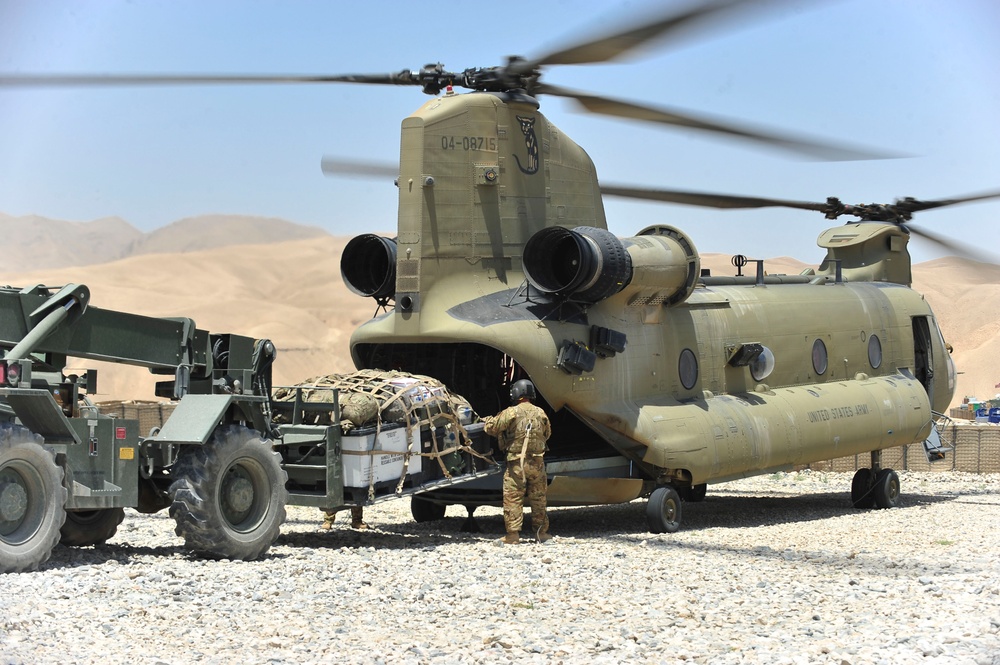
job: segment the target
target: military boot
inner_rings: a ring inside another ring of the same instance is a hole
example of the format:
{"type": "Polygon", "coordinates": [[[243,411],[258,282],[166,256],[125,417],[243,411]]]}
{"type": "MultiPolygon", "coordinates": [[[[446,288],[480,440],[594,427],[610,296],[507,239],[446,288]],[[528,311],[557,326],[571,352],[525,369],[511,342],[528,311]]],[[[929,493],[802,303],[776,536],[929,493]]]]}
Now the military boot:
{"type": "Polygon", "coordinates": [[[519,533],[515,532],[507,532],[506,536],[501,539],[502,544],[518,544],[520,541],[519,533]]]}
{"type": "Polygon", "coordinates": [[[539,532],[537,535],[537,540],[539,543],[543,543],[547,541],[552,539],[552,535],[547,532],[539,532]]]}

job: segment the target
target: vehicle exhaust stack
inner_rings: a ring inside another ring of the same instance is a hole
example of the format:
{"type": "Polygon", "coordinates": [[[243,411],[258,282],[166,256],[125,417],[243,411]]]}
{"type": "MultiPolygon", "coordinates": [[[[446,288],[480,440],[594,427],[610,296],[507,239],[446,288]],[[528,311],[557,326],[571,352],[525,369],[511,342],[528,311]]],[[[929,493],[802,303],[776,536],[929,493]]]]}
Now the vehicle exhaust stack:
{"type": "Polygon", "coordinates": [[[396,240],[370,234],[362,234],[350,240],[343,251],[341,262],[341,273],[343,281],[351,291],[359,295],[385,300],[393,297],[395,293],[397,247],[396,240]]]}
{"type": "Polygon", "coordinates": [[[693,290],[700,272],[700,259],[692,243],[683,233],[669,226],[656,226],[645,229],[636,237],[619,239],[607,230],[591,227],[568,228],[551,226],[534,234],[524,246],[523,261],[525,276],[533,286],[543,292],[593,304],[624,291],[629,295],[629,304],[660,304],[673,305],[684,301],[693,290]]]}

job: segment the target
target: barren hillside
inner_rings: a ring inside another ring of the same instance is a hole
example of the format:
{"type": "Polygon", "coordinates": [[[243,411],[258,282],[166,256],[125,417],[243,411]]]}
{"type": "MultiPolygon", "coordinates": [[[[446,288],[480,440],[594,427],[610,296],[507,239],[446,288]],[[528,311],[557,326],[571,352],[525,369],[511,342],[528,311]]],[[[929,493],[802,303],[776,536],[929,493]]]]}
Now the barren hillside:
{"type": "Polygon", "coordinates": [[[324,230],[279,219],[241,215],[203,215],[182,219],[148,233],[143,233],[124,220],[114,217],[85,222],[55,220],[35,215],[15,217],[0,212],[5,247],[19,247],[20,256],[36,268],[57,268],[98,264],[142,254],[159,253],[183,253],[239,244],[262,244],[328,236],[324,230]]]}
{"type": "Polygon", "coordinates": [[[144,236],[141,232],[120,218],[107,218],[86,222],[54,220],[34,215],[16,217],[0,213],[4,245],[9,248],[14,247],[23,259],[38,267],[49,267],[69,265],[86,265],[116,260],[126,255],[129,246],[144,236]]]}
{"type": "Polygon", "coordinates": [[[129,255],[189,252],[235,245],[262,244],[328,236],[322,229],[297,224],[280,219],[237,215],[203,215],[180,220],[144,235],[129,246],[129,255]]]}
{"type": "MultiPolygon", "coordinates": [[[[92,292],[91,306],[154,316],[183,316],[193,318],[199,327],[214,332],[229,332],[272,339],[279,350],[274,379],[279,384],[295,383],[315,374],[353,370],[348,350],[349,332],[375,312],[374,302],[351,294],[340,281],[339,257],[347,238],[326,237],[269,245],[233,246],[183,254],[149,254],[103,264],[23,273],[0,273],[0,283],[22,286],[39,283],[57,285],[73,282],[86,284],[92,292]]],[[[99,374],[99,399],[152,399],[153,377],[141,368],[126,368],[102,364],[99,374]]]]}

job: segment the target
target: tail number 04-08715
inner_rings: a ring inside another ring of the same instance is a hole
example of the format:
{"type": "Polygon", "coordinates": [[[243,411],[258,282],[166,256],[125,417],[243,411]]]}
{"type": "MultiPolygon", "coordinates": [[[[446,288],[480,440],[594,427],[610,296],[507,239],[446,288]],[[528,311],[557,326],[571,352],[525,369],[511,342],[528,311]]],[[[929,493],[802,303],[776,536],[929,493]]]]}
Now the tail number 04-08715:
{"type": "Polygon", "coordinates": [[[497,147],[496,142],[496,137],[470,136],[454,137],[456,136],[441,136],[441,148],[445,150],[456,150],[460,149],[466,151],[479,150],[496,151],[497,147]]]}

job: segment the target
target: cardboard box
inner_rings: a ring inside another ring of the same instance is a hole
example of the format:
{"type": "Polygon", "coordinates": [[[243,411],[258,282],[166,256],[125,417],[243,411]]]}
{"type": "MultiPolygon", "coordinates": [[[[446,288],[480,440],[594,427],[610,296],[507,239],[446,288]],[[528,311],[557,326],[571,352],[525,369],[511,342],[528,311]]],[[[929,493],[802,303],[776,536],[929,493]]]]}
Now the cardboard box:
{"type": "Polygon", "coordinates": [[[420,446],[420,430],[414,426],[408,441],[405,426],[390,428],[383,426],[376,441],[375,428],[364,428],[352,430],[349,435],[343,436],[341,444],[345,487],[366,488],[371,485],[389,481],[397,481],[403,474],[404,461],[407,450],[412,453],[407,470],[407,475],[419,473],[421,469],[420,446]]]}

